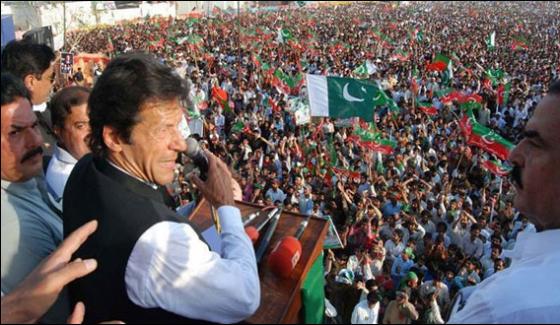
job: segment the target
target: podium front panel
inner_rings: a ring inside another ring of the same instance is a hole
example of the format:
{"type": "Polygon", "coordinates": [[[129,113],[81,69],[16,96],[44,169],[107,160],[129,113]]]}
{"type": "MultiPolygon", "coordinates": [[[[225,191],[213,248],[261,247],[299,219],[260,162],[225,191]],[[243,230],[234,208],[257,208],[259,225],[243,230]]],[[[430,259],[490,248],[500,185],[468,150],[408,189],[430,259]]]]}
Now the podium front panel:
{"type": "MultiPolygon", "coordinates": [[[[305,216],[297,213],[283,212],[269,246],[259,267],[259,273],[261,288],[261,300],[260,307],[254,315],[244,322],[253,324],[274,323],[301,323],[300,312],[301,306],[301,287],[307,273],[321,253],[329,222],[323,219],[305,216]],[[294,236],[299,225],[306,217],[309,222],[300,240],[302,247],[302,254],[295,268],[288,278],[281,278],[272,273],[267,264],[269,254],[279,240],[286,236],[294,236]]],[[[194,210],[189,219],[192,225],[202,232],[213,225],[210,206],[206,200],[202,200],[194,210]]],[[[240,209],[243,219],[252,212],[259,211],[262,207],[244,202],[236,202],[236,206],[240,209]]],[[[266,218],[266,213],[262,213],[248,225],[254,225],[266,218]]],[[[261,232],[266,231],[266,226],[261,232]]]]}

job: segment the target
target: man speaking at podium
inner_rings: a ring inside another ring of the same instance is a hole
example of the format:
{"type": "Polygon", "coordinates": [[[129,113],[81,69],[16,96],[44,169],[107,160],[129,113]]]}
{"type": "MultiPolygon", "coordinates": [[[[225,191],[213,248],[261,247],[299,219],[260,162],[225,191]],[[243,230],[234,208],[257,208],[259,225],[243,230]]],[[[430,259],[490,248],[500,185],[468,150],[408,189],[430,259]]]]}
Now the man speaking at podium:
{"type": "Polygon", "coordinates": [[[64,231],[66,236],[91,219],[99,220],[98,231],[75,253],[78,258],[96,258],[99,266],[94,273],[76,282],[71,288],[72,301],[84,301],[87,308],[85,323],[93,323],[108,319],[120,319],[128,323],[185,323],[205,321],[227,323],[238,322],[252,315],[260,304],[260,285],[253,247],[243,228],[239,209],[234,206],[231,177],[224,163],[208,152],[209,169],[206,183],[196,180],[202,193],[211,204],[217,208],[221,226],[222,256],[210,251],[207,245],[185,219],[180,217],[165,205],[160,187],[173,181],[175,162],[179,153],[187,149],[180,127],[184,118],[179,99],[185,92],[180,79],[167,67],[146,54],[130,54],[114,59],[95,85],[89,100],[91,132],[90,146],[93,152],[80,160],[69,178],[64,195],[64,231]]]}

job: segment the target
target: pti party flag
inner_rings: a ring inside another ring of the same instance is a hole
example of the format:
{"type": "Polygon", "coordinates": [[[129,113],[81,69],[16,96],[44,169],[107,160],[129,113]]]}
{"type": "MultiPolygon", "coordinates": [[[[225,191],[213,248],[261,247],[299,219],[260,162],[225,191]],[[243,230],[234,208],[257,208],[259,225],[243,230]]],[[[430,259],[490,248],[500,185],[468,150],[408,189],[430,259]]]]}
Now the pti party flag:
{"type": "Polygon", "coordinates": [[[285,94],[289,94],[293,95],[298,93],[300,88],[304,84],[305,80],[304,75],[300,73],[293,77],[292,77],[285,73],[280,69],[276,69],[274,73],[272,82],[273,86],[277,87],[281,92],[285,94]]]}
{"type": "Polygon", "coordinates": [[[510,92],[511,88],[511,82],[507,82],[509,83],[499,85],[497,91],[497,102],[499,106],[506,105],[509,99],[510,92]]]}
{"type": "Polygon", "coordinates": [[[330,77],[307,74],[307,80],[308,94],[311,111],[312,116],[330,117],[343,119],[353,117],[359,117],[366,121],[373,122],[373,115],[375,107],[380,106],[387,106],[391,109],[398,108],[392,99],[391,99],[380,89],[373,83],[362,80],[348,78],[334,77],[330,77]]]}
{"type": "Polygon", "coordinates": [[[419,102],[418,105],[418,107],[421,111],[430,116],[434,116],[438,114],[436,107],[430,103],[424,102],[419,102]]]}
{"type": "Polygon", "coordinates": [[[488,152],[493,154],[503,160],[507,159],[511,150],[514,148],[514,145],[499,135],[494,131],[478,123],[472,116],[466,114],[459,123],[468,144],[477,146],[488,152]]]}
{"type": "Polygon", "coordinates": [[[481,162],[481,166],[485,169],[489,171],[498,176],[507,176],[512,170],[513,169],[509,166],[503,165],[500,161],[496,160],[485,160],[481,162]]]}
{"type": "Polygon", "coordinates": [[[438,53],[432,63],[431,63],[427,65],[427,70],[430,71],[438,71],[442,72],[448,69],[449,64],[450,60],[448,57],[440,53],[438,53]]]}
{"type": "Polygon", "coordinates": [[[231,111],[231,110],[228,99],[228,93],[223,89],[218,86],[214,86],[211,91],[212,98],[215,98],[218,102],[220,106],[225,110],[223,111],[231,111]]]}
{"type": "Polygon", "coordinates": [[[528,49],[528,42],[525,37],[519,36],[518,37],[514,37],[512,41],[511,49],[515,51],[517,50],[528,49]]]}

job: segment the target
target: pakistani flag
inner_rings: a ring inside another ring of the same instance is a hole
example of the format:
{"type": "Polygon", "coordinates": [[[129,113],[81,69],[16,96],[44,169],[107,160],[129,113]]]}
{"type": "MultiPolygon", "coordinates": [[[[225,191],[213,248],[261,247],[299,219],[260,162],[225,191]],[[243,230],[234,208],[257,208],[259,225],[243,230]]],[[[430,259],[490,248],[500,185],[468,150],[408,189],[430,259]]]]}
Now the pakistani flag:
{"type": "Polygon", "coordinates": [[[416,41],[421,42],[423,42],[424,38],[424,36],[423,32],[418,30],[417,28],[415,31],[415,35],[416,41]]]}
{"type": "Polygon", "coordinates": [[[488,69],[485,73],[492,82],[492,85],[495,86],[499,83],[504,76],[504,74],[503,70],[499,69],[488,69]]]}
{"type": "Polygon", "coordinates": [[[277,41],[280,43],[284,43],[289,40],[293,39],[293,37],[291,33],[288,29],[279,29],[278,32],[277,41]]]}
{"type": "Polygon", "coordinates": [[[368,70],[365,64],[363,64],[357,67],[357,68],[353,70],[353,74],[356,74],[354,75],[362,77],[368,74],[368,70]]]}
{"type": "Polygon", "coordinates": [[[353,117],[359,117],[366,121],[372,122],[375,107],[387,104],[391,105],[391,101],[382,90],[372,83],[356,79],[335,77],[330,77],[307,74],[307,80],[308,94],[311,111],[311,116],[330,117],[343,119],[353,117]]]}
{"type": "Polygon", "coordinates": [[[495,48],[495,40],[496,32],[494,31],[485,39],[487,47],[487,48],[491,50],[495,48]]]}

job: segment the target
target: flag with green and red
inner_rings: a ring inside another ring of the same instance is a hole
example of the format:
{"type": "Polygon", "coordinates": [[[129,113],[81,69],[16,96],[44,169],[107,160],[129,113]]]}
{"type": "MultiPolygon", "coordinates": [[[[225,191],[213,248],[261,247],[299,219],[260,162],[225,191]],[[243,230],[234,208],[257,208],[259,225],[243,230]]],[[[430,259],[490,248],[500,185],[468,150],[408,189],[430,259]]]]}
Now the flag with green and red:
{"type": "Polygon", "coordinates": [[[511,82],[508,82],[504,85],[503,83],[498,86],[497,93],[497,102],[499,106],[505,105],[508,103],[511,89],[511,82]]]}
{"type": "Polygon", "coordinates": [[[518,37],[514,37],[512,41],[511,49],[515,51],[520,50],[527,49],[529,48],[527,39],[526,38],[521,36],[516,36],[518,37]]]}
{"type": "Polygon", "coordinates": [[[421,111],[430,116],[434,116],[437,115],[438,112],[436,107],[432,104],[427,102],[419,102],[418,105],[418,107],[421,111]]]}
{"type": "Polygon", "coordinates": [[[440,53],[439,54],[438,53],[432,62],[432,63],[428,64],[426,68],[429,71],[438,71],[442,72],[446,70],[447,70],[450,60],[448,57],[440,53]]]}
{"type": "Polygon", "coordinates": [[[218,86],[214,86],[211,91],[212,98],[216,99],[218,103],[224,110],[225,111],[231,111],[231,107],[230,107],[228,99],[228,93],[223,89],[218,86]]]}
{"type": "Polygon", "coordinates": [[[465,114],[459,124],[469,145],[474,145],[486,151],[495,155],[503,160],[507,159],[511,150],[515,147],[513,144],[492,130],[478,123],[471,115],[465,114]]]}
{"type": "Polygon", "coordinates": [[[485,160],[481,162],[481,167],[491,172],[496,175],[501,177],[509,175],[510,172],[511,174],[512,168],[501,163],[500,161],[496,160],[485,160]]]}

